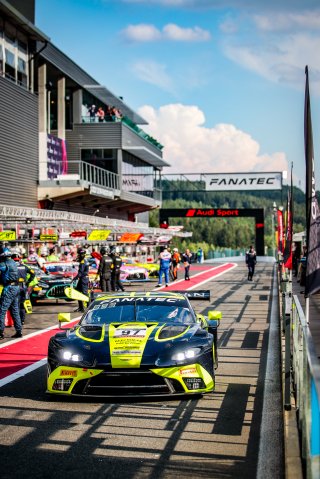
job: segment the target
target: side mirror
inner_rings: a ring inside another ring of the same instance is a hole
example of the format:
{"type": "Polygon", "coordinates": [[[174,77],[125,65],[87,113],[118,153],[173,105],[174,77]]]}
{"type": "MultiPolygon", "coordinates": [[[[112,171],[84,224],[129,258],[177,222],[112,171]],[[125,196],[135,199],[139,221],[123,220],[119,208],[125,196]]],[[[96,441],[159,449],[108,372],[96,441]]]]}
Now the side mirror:
{"type": "Polygon", "coordinates": [[[61,329],[62,323],[69,322],[71,321],[71,317],[70,313],[58,313],[59,328],[60,327],[61,329]]]}
{"type": "Polygon", "coordinates": [[[222,312],[217,310],[212,310],[208,312],[208,320],[216,320],[220,321],[222,318],[222,312]]]}

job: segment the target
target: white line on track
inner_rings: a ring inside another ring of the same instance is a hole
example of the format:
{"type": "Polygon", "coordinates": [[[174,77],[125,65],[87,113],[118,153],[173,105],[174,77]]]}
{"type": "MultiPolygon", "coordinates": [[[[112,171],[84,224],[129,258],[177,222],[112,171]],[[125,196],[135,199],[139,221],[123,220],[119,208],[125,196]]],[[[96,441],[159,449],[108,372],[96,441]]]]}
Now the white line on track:
{"type": "MultiPolygon", "coordinates": [[[[211,277],[207,278],[203,281],[195,285],[185,289],[187,290],[191,290],[197,288],[203,284],[209,281],[214,278],[216,278],[230,271],[234,268],[238,266],[236,263],[229,263],[233,266],[228,269],[211,277]]],[[[210,273],[211,271],[213,272],[217,269],[221,268],[222,265],[218,265],[207,270],[201,271],[198,273],[194,275],[192,275],[192,279],[196,278],[196,277],[205,273],[210,273]]],[[[172,282],[171,281],[170,286],[174,284],[176,284],[175,285],[186,281],[182,279],[175,281],[174,283],[172,282]]],[[[154,288],[154,291],[158,290],[158,291],[163,289],[166,290],[166,289],[165,285],[159,288],[157,287],[154,288]]]]}
{"type": "MultiPolygon", "coordinates": [[[[39,331],[34,332],[15,340],[11,341],[8,343],[4,343],[0,345],[0,349],[3,348],[7,347],[17,342],[20,342],[35,336],[40,335],[46,332],[57,328],[57,325],[55,325],[39,331]]],[[[82,317],[80,316],[76,318],[75,318],[69,323],[67,324],[72,324],[77,321],[82,317]]]]}
{"type": "MultiPolygon", "coordinates": [[[[28,366],[0,380],[0,388],[33,371],[43,366],[47,361],[47,356],[31,365],[28,366]]],[[[40,335],[46,332],[57,328],[56,324],[55,326],[49,327],[43,330],[35,332],[23,337],[23,338],[12,341],[9,343],[5,343],[0,345],[0,349],[1,348],[7,347],[19,341],[23,341],[32,337],[40,335]]],[[[75,318],[68,324],[71,325],[77,321],[82,317],[80,316],[75,318]]]]}
{"type": "Polygon", "coordinates": [[[36,362],[31,365],[24,368],[0,380],[0,388],[4,386],[9,383],[10,383],[23,376],[43,366],[47,362],[47,358],[46,357],[36,362]]]}

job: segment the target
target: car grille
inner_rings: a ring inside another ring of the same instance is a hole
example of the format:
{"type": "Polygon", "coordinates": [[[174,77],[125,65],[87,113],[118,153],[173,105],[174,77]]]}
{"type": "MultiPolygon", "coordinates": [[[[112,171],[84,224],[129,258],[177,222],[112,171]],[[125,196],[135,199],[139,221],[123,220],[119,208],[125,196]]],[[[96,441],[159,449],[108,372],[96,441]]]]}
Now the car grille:
{"type": "Polygon", "coordinates": [[[183,392],[183,388],[178,381],[164,378],[148,370],[126,370],[120,369],[118,370],[106,371],[89,379],[78,381],[72,391],[72,394],[77,394],[93,396],[109,396],[151,395],[158,395],[179,393],[183,392]]]}
{"type": "Polygon", "coordinates": [[[129,274],[126,276],[126,280],[138,280],[136,279],[142,280],[146,279],[146,277],[145,273],[141,273],[143,272],[139,273],[133,273],[129,274]]]}
{"type": "Polygon", "coordinates": [[[50,288],[46,296],[49,298],[62,298],[66,297],[64,291],[68,284],[60,284],[62,285],[57,285],[50,288]]]}

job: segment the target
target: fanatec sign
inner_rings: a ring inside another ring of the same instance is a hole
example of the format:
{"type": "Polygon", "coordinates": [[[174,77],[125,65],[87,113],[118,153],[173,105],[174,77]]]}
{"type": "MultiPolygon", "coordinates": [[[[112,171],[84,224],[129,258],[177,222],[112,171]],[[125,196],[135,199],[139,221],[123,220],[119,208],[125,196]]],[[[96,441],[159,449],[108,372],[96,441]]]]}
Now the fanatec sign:
{"type": "Polygon", "coordinates": [[[222,191],[251,190],[282,190],[282,172],[270,173],[263,173],[226,173],[205,175],[206,191],[222,191]]]}

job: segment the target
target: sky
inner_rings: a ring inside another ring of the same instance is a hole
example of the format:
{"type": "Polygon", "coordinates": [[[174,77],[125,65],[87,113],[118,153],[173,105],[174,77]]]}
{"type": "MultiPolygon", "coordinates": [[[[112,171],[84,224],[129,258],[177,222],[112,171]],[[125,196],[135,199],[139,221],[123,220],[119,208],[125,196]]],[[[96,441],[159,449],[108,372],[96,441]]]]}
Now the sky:
{"type": "Polygon", "coordinates": [[[305,66],[308,65],[309,73],[315,164],[316,190],[320,189],[320,0],[36,0],[36,26],[50,37],[52,43],[115,95],[123,97],[124,102],[143,117],[149,123],[140,127],[164,145],[163,159],[172,166],[163,169],[163,175],[175,173],[288,172],[289,179],[292,165],[294,184],[305,190],[304,117],[305,66]]]}

